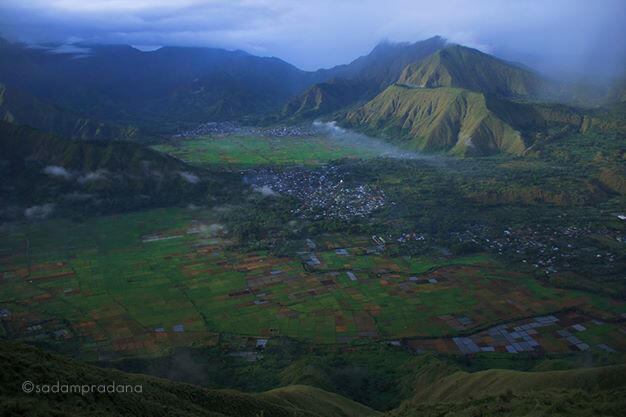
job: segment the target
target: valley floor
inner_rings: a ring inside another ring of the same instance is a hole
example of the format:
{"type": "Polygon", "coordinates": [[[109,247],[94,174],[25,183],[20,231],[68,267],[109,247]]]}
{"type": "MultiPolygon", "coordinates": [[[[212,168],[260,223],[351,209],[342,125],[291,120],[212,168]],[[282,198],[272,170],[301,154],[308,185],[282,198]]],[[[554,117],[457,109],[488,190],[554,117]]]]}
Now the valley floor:
{"type": "MultiPolygon", "coordinates": [[[[587,215],[587,204],[565,209],[553,204],[539,207],[512,202],[504,207],[479,205],[464,184],[450,184],[469,173],[474,188],[495,169],[505,173],[556,169],[542,166],[542,160],[500,160],[464,163],[444,158],[358,160],[364,153],[318,136],[248,137],[236,135],[177,139],[156,148],[191,162],[216,169],[242,170],[244,182],[251,188],[247,195],[220,206],[166,208],[93,218],[78,222],[58,218],[25,225],[5,225],[0,241],[2,333],[7,338],[46,343],[78,352],[81,357],[99,361],[143,355],[159,356],[178,346],[222,346],[251,361],[262,356],[260,352],[283,336],[306,342],[347,347],[370,343],[383,343],[423,351],[469,354],[479,352],[558,352],[581,351],[613,352],[626,350],[626,307],[617,275],[624,266],[623,227],[614,212],[601,211],[597,220],[587,215]],[[579,223],[582,216],[602,224],[579,223]],[[586,267],[600,275],[590,280],[586,267]],[[497,219],[517,213],[525,218],[497,219]],[[311,167],[297,167],[300,162],[313,163],[311,167]],[[467,193],[463,198],[450,189],[467,193]],[[455,210],[464,205],[465,214],[455,210]],[[353,159],[330,162],[348,156],[353,159]]],[[[607,207],[617,207],[621,198],[610,197],[607,207]]]]}

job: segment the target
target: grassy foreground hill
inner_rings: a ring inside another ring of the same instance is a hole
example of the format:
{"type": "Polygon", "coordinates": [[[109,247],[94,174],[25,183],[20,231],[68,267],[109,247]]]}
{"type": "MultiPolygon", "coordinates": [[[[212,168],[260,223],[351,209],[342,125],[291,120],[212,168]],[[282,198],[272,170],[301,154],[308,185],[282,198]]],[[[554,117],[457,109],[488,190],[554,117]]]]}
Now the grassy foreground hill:
{"type": "Polygon", "coordinates": [[[248,394],[230,390],[210,390],[191,385],[135,374],[131,374],[89,366],[60,356],[49,354],[35,348],[15,343],[0,342],[0,359],[3,364],[3,371],[0,377],[0,415],[50,416],[151,416],[270,417],[363,417],[380,414],[370,408],[335,394],[307,386],[290,386],[256,394],[248,394]],[[131,386],[132,390],[121,393],[43,393],[24,393],[22,385],[26,380],[39,385],[47,384],[88,385],[104,385],[131,386]]]}
{"type": "Polygon", "coordinates": [[[546,416],[619,416],[626,408],[626,382],[623,377],[626,367],[621,365],[559,371],[529,372],[495,369],[471,373],[460,371],[453,365],[428,357],[421,361],[412,361],[414,377],[397,382],[410,385],[414,394],[394,410],[382,413],[339,395],[306,385],[291,385],[259,393],[245,393],[233,390],[208,389],[154,377],[91,366],[26,345],[3,341],[0,345],[0,359],[4,365],[0,380],[0,415],[57,416],[145,416],[166,415],[170,416],[255,417],[261,416],[320,417],[361,417],[381,415],[392,417],[503,415],[546,416]],[[77,393],[45,393],[44,385],[54,386],[58,381],[59,385],[79,386],[77,393]],[[124,387],[125,392],[102,393],[96,388],[82,394],[83,386],[99,385],[110,386],[124,387]],[[38,385],[41,392],[23,392],[22,385],[26,380],[38,385]]]}
{"type": "Polygon", "coordinates": [[[498,369],[492,369],[475,373],[457,372],[440,378],[434,383],[426,378],[416,384],[414,396],[388,415],[395,417],[471,416],[619,416],[626,410],[626,381],[623,376],[626,368],[623,364],[605,367],[576,369],[560,371],[528,372],[498,369]]]}

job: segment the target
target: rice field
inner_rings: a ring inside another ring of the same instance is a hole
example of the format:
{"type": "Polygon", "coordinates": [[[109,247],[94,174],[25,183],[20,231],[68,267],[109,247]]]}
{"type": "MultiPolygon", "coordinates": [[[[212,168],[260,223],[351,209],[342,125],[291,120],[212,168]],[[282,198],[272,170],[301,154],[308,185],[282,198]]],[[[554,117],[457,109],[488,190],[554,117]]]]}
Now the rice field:
{"type": "MultiPolygon", "coordinates": [[[[293,243],[294,253],[279,258],[262,251],[240,253],[211,210],[171,208],[96,218],[80,223],[58,219],[12,228],[0,236],[0,309],[3,333],[12,338],[73,344],[86,357],[100,358],[118,355],[158,355],[175,346],[213,345],[226,335],[265,338],[285,336],[320,344],[347,344],[406,338],[448,338],[502,323],[576,308],[608,321],[626,312],[624,305],[604,297],[541,286],[535,278],[508,270],[488,255],[457,257],[394,257],[370,251],[375,244],[367,236],[323,236],[315,239],[313,249],[305,239],[293,243]],[[307,265],[312,254],[318,258],[319,265],[307,265]]],[[[611,332],[598,329],[582,338],[597,344],[608,343],[617,348],[622,345],[611,343],[611,332]]]]}
{"type": "Polygon", "coordinates": [[[161,144],[153,146],[155,150],[172,155],[186,162],[202,166],[222,165],[226,164],[246,166],[259,165],[317,165],[343,158],[359,158],[364,159],[378,156],[375,152],[364,147],[346,143],[340,143],[324,136],[302,137],[276,137],[242,136],[205,136],[173,140],[166,144],[161,144]]]}

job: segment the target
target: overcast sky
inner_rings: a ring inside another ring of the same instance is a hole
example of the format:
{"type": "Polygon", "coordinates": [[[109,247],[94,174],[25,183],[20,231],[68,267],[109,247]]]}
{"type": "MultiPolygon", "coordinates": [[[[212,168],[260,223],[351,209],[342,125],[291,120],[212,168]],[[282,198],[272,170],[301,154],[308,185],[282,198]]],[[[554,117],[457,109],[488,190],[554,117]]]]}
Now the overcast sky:
{"type": "Polygon", "coordinates": [[[370,51],[373,46],[382,40],[399,41],[416,41],[436,35],[511,59],[519,59],[538,67],[580,72],[592,69],[619,71],[623,73],[626,60],[626,0],[428,0],[186,0],[0,0],[0,34],[10,39],[31,42],[72,42],[122,43],[146,47],[162,45],[209,46],[245,50],[256,55],[277,56],[303,69],[310,70],[348,62],[370,51]]]}

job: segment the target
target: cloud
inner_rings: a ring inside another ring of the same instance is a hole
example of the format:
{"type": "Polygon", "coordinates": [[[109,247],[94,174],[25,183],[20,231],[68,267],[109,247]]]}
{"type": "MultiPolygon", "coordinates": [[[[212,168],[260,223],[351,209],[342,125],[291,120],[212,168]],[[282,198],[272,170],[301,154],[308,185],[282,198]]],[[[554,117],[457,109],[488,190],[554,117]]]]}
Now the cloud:
{"type": "Polygon", "coordinates": [[[277,196],[278,194],[273,189],[266,185],[265,186],[259,187],[254,187],[252,191],[257,192],[265,196],[277,196]]]}
{"type": "Polygon", "coordinates": [[[199,177],[191,173],[187,172],[179,172],[180,176],[187,182],[191,184],[195,184],[199,182],[199,177]]]}
{"type": "Polygon", "coordinates": [[[45,204],[43,205],[38,205],[27,208],[24,212],[25,217],[32,219],[44,219],[50,216],[54,210],[55,205],[51,204],[45,204]]]}
{"type": "Polygon", "coordinates": [[[60,177],[66,179],[66,180],[72,178],[72,174],[68,172],[64,167],[51,165],[50,166],[46,166],[43,170],[44,173],[51,176],[56,177],[60,177]]]}
{"type": "Polygon", "coordinates": [[[106,179],[108,173],[106,170],[100,169],[96,171],[87,172],[86,174],[82,175],[77,179],[79,183],[90,183],[98,181],[104,179],[106,179]]]}
{"type": "Polygon", "coordinates": [[[625,42],[626,1],[622,0],[604,0],[599,2],[564,0],[522,0],[512,1],[490,0],[441,0],[436,2],[413,0],[321,0],[313,1],[273,0],[180,0],[175,2],[160,0],[3,0],[0,4],[0,31],[7,36],[31,42],[54,41],[67,44],[69,39],[83,39],[88,42],[117,43],[148,45],[210,46],[244,50],[259,55],[277,56],[308,70],[344,63],[368,52],[379,40],[414,41],[437,35],[490,52],[495,52],[550,69],[592,69],[622,70],[626,59],[625,42]]]}
{"type": "Polygon", "coordinates": [[[89,48],[81,47],[71,44],[63,44],[53,48],[50,48],[48,52],[58,54],[66,54],[85,55],[89,54],[92,50],[89,48]]]}

